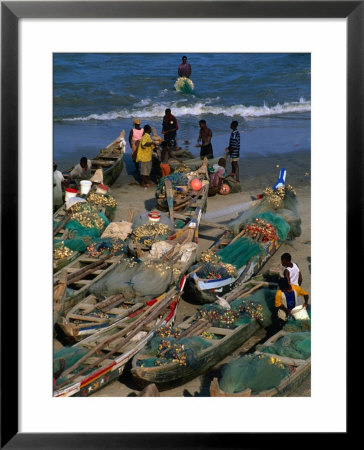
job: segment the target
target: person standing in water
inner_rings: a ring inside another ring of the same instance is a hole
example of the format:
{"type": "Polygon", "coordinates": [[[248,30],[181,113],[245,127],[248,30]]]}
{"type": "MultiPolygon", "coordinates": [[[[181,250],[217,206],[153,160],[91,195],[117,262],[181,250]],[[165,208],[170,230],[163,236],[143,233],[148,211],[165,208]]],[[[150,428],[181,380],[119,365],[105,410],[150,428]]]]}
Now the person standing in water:
{"type": "Polygon", "coordinates": [[[229,145],[225,150],[226,154],[230,156],[232,167],[232,171],[231,176],[235,178],[237,183],[240,183],[239,176],[239,167],[238,162],[239,164],[240,150],[240,134],[237,129],[238,125],[238,121],[232,121],[230,127],[232,131],[230,136],[229,145]]]}
{"type": "Polygon", "coordinates": [[[171,114],[171,111],[168,107],[165,111],[165,116],[163,117],[162,128],[162,133],[164,137],[164,139],[173,150],[177,145],[176,138],[176,136],[178,128],[178,123],[176,117],[171,114]]]}
{"type": "Polygon", "coordinates": [[[191,66],[188,62],[187,64],[187,57],[185,56],[182,57],[182,62],[178,67],[178,74],[180,77],[184,77],[189,78],[191,74],[191,66]]]}
{"type": "Polygon", "coordinates": [[[212,136],[212,131],[207,127],[206,122],[205,120],[201,120],[199,121],[200,131],[199,136],[197,140],[197,147],[200,147],[200,157],[202,160],[205,156],[209,159],[213,159],[213,151],[211,142],[212,136]]]}

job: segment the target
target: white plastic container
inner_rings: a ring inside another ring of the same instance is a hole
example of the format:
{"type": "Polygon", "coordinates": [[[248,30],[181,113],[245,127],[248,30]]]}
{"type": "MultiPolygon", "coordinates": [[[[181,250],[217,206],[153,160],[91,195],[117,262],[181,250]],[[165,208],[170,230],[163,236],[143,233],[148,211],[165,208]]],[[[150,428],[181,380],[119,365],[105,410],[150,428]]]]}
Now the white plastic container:
{"type": "Polygon", "coordinates": [[[81,195],[87,195],[91,189],[92,183],[91,181],[87,180],[82,180],[80,181],[81,195]]]}
{"type": "Polygon", "coordinates": [[[71,198],[77,196],[78,192],[76,189],[68,188],[66,188],[65,191],[65,202],[66,202],[71,198]]]}
{"type": "Polygon", "coordinates": [[[299,305],[294,308],[293,308],[291,312],[293,316],[296,320],[309,320],[309,316],[306,309],[303,305],[299,305]]]}
{"type": "Polygon", "coordinates": [[[153,211],[149,213],[148,214],[148,219],[150,223],[158,223],[160,221],[161,215],[157,212],[153,211]]]}

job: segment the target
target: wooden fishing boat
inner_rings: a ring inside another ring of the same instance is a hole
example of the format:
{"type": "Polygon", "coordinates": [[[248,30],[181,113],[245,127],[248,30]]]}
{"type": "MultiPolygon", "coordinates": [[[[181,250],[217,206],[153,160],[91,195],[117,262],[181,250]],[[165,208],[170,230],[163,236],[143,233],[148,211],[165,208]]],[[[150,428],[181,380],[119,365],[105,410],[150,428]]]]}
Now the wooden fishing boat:
{"type": "MultiPolygon", "coordinates": [[[[197,302],[201,303],[214,302],[216,299],[216,294],[220,296],[230,291],[235,284],[246,282],[259,272],[263,265],[267,262],[280,246],[281,242],[275,239],[264,242],[257,240],[262,246],[262,252],[251,257],[246,264],[236,268],[233,274],[230,274],[225,271],[222,276],[220,273],[207,277],[205,268],[209,266],[203,264],[191,274],[186,290],[197,302]]],[[[212,251],[218,254],[219,251],[226,248],[245,235],[245,227],[240,233],[234,236],[232,231],[226,230],[218,240],[211,248],[212,251]]]]}
{"type": "Polygon", "coordinates": [[[64,270],[61,274],[59,279],[59,283],[53,287],[53,326],[57,322],[63,313],[64,307],[64,301],[66,297],[67,283],[67,272],[64,270]]]}
{"type": "Polygon", "coordinates": [[[125,365],[152,337],[158,328],[166,327],[172,324],[176,314],[178,302],[181,296],[185,282],[184,277],[179,286],[173,288],[145,307],[134,312],[134,316],[130,315],[128,320],[120,320],[69,348],[74,352],[83,351],[83,356],[75,363],[68,367],[65,363],[63,372],[57,374],[57,379],[54,378],[54,397],[69,396],[87,396],[92,394],[116,379],[122,374],[125,365]]]}
{"type": "MultiPolygon", "coordinates": [[[[103,177],[102,183],[108,186],[113,184],[119,176],[122,171],[124,166],[123,157],[126,148],[125,131],[123,130],[117,138],[99,152],[95,157],[91,158],[92,167],[91,168],[91,175],[93,176],[97,169],[102,169],[103,177]]],[[[63,172],[64,179],[70,178],[70,174],[73,168],[73,167],[63,172]]]]}
{"type": "MultiPolygon", "coordinates": [[[[185,226],[171,234],[164,242],[172,247],[162,255],[158,255],[158,259],[161,261],[172,262],[174,268],[178,269],[181,274],[184,274],[194,262],[195,262],[198,250],[198,233],[201,216],[201,208],[197,207],[193,212],[193,216],[187,222],[185,226]],[[192,243],[196,244],[191,251],[185,251],[186,244],[192,243]]],[[[134,242],[132,234],[128,244],[131,254],[141,259],[141,260],[152,259],[155,257],[151,251],[152,245],[149,246],[134,242]]],[[[156,235],[153,244],[158,240],[156,235]]]]}
{"type": "MultiPolygon", "coordinates": [[[[302,359],[290,358],[270,353],[264,353],[260,351],[255,351],[254,354],[272,357],[279,360],[284,364],[289,367],[290,372],[287,376],[283,378],[279,385],[270,389],[265,390],[258,393],[252,393],[251,389],[248,388],[240,392],[234,393],[227,393],[222,390],[219,385],[218,378],[214,377],[210,386],[210,393],[211,397],[278,397],[287,396],[298,387],[311,372],[311,356],[307,359],[302,359]]],[[[281,330],[265,342],[261,347],[268,347],[278,340],[281,337],[290,333],[285,331],[281,330]]]]}
{"type": "MultiPolygon", "coordinates": [[[[64,315],[68,313],[70,309],[86,296],[91,285],[97,282],[108,273],[120,262],[124,255],[114,256],[109,254],[99,258],[82,255],[63,269],[67,276],[67,287],[73,290],[73,295],[66,296],[63,301],[63,309],[64,315]]],[[[54,286],[57,286],[61,281],[61,276],[59,272],[54,277],[54,286]]]]}
{"type": "Polygon", "coordinates": [[[86,297],[78,303],[64,316],[58,318],[57,325],[71,343],[79,341],[101,329],[105,328],[113,323],[129,317],[136,311],[143,307],[145,303],[133,301],[125,299],[122,294],[117,295],[113,295],[102,301],[98,301],[97,297],[91,294],[86,297]]]}
{"type": "MultiPolygon", "coordinates": [[[[179,353],[174,359],[163,359],[163,352],[158,355],[158,365],[150,366],[146,366],[151,356],[146,352],[141,351],[133,358],[131,372],[136,382],[142,387],[150,383],[154,383],[161,391],[184,383],[206,372],[240,346],[252,336],[261,326],[257,319],[253,318],[248,318],[246,322],[234,328],[229,328],[213,326],[210,321],[202,318],[197,311],[195,315],[191,316],[175,326],[183,333],[177,338],[176,342],[183,338],[198,337],[208,346],[199,352],[191,359],[192,363],[188,363],[183,362],[182,357],[183,353],[179,353]]],[[[266,283],[253,283],[249,284],[245,284],[236,289],[229,298],[229,302],[236,298],[248,298],[254,291],[268,285],[266,283]]]]}
{"type": "Polygon", "coordinates": [[[202,181],[202,187],[198,192],[186,186],[180,187],[173,189],[168,186],[168,179],[166,179],[165,183],[167,182],[166,188],[157,196],[157,207],[159,210],[172,213],[172,201],[173,203],[173,211],[181,213],[194,211],[199,207],[203,213],[206,209],[208,195],[209,183],[206,179],[202,181]]]}
{"type": "MultiPolygon", "coordinates": [[[[182,159],[182,164],[190,168],[191,170],[195,170],[199,168],[200,167],[202,163],[202,159],[199,157],[184,159],[180,158],[178,155],[178,159],[182,159]]],[[[174,169],[178,167],[181,163],[181,162],[173,158],[172,158],[168,160],[169,165],[174,169]]],[[[218,162],[221,157],[220,155],[220,157],[212,158],[213,159],[208,159],[208,163],[210,166],[218,163],[218,162]]]]}

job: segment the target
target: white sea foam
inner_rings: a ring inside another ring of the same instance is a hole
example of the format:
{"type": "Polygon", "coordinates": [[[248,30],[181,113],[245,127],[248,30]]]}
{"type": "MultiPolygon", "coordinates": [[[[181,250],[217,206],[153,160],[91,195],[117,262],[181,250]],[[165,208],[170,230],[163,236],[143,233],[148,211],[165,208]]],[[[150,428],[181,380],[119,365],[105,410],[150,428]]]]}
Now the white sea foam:
{"type": "Polygon", "coordinates": [[[223,115],[229,117],[239,116],[244,118],[255,117],[259,117],[292,113],[307,112],[311,111],[311,102],[301,97],[298,102],[286,102],[282,104],[278,103],[273,106],[268,106],[265,102],[260,106],[246,106],[243,104],[228,106],[210,104],[216,99],[208,99],[204,101],[198,101],[194,104],[184,105],[180,103],[164,104],[153,104],[150,99],[142,100],[131,109],[122,109],[118,111],[113,111],[101,114],[93,114],[83,117],[65,118],[64,121],[83,121],[98,120],[102,121],[113,120],[137,116],[141,118],[159,117],[163,117],[164,112],[167,107],[171,108],[173,114],[179,117],[185,116],[218,115],[223,115]]]}

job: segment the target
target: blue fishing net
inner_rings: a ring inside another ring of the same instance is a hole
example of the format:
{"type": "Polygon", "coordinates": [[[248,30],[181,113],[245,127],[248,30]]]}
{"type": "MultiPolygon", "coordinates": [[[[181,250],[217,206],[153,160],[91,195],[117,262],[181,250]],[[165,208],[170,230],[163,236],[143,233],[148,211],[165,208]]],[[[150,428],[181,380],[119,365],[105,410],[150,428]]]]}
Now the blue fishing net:
{"type": "MultiPolygon", "coordinates": [[[[65,347],[53,353],[53,374],[57,373],[60,370],[62,362],[65,370],[72,366],[81,358],[88,353],[88,348],[84,347],[78,347],[72,346],[74,347],[65,347]]],[[[65,381],[65,378],[62,378],[62,374],[55,380],[58,385],[65,381]]]]}

